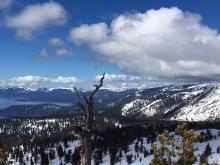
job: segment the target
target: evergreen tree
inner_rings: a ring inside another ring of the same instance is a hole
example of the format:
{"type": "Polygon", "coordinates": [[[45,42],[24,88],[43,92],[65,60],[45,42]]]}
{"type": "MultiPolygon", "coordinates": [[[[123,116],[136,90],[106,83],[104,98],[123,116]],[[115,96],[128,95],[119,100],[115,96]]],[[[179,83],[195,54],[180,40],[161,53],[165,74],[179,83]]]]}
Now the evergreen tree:
{"type": "Polygon", "coordinates": [[[211,154],[212,150],[209,143],[206,145],[206,147],[204,151],[200,157],[200,164],[204,165],[208,165],[208,156],[211,154]]]}
{"type": "Polygon", "coordinates": [[[147,151],[145,147],[143,147],[143,154],[145,158],[147,155],[147,151]]]}
{"type": "Polygon", "coordinates": [[[62,145],[59,145],[57,149],[57,153],[60,159],[64,156],[64,153],[62,145]]]}
{"type": "Polygon", "coordinates": [[[63,141],[65,149],[66,148],[68,148],[69,147],[67,139],[64,139],[63,141]]]}
{"type": "Polygon", "coordinates": [[[49,155],[50,160],[56,159],[55,158],[55,152],[52,148],[51,150],[50,148],[49,155]]]}
{"type": "Polygon", "coordinates": [[[208,143],[205,149],[205,153],[208,155],[210,155],[212,151],[212,150],[209,143],[208,143]]]}
{"type": "Polygon", "coordinates": [[[49,165],[48,155],[43,151],[41,154],[41,165],[49,165]]]}
{"type": "Polygon", "coordinates": [[[153,144],[152,147],[154,151],[153,158],[150,163],[150,165],[166,165],[171,164],[171,157],[174,156],[175,153],[172,151],[171,151],[169,146],[171,146],[175,143],[174,142],[170,136],[169,135],[168,131],[167,130],[163,130],[165,131],[160,135],[159,140],[160,144],[159,148],[155,145],[157,144],[153,144]]]}
{"type": "Polygon", "coordinates": [[[23,157],[24,155],[22,150],[19,150],[19,163],[22,164],[23,164],[23,157]]]}
{"type": "Polygon", "coordinates": [[[208,165],[207,157],[205,153],[203,152],[200,157],[200,165],[208,165]]]}
{"type": "Polygon", "coordinates": [[[102,151],[100,149],[96,149],[94,152],[94,164],[96,165],[100,165],[98,164],[102,163],[102,151]]]}
{"type": "Polygon", "coordinates": [[[34,162],[32,158],[31,159],[31,165],[34,165],[34,162]]]}
{"type": "Polygon", "coordinates": [[[80,156],[79,152],[77,148],[76,147],[72,155],[72,163],[73,165],[77,165],[80,164],[80,156]]]}
{"type": "Polygon", "coordinates": [[[182,141],[180,146],[177,147],[178,151],[179,150],[178,154],[180,158],[178,159],[177,164],[178,165],[191,165],[196,162],[196,156],[194,154],[195,149],[194,148],[193,143],[197,141],[197,137],[193,132],[193,130],[189,130],[187,124],[185,123],[182,124],[177,126],[175,132],[182,137],[182,141]]]}
{"type": "Polygon", "coordinates": [[[3,164],[6,163],[7,157],[7,153],[4,149],[0,149],[0,164],[3,163],[3,164]]]}
{"type": "Polygon", "coordinates": [[[128,164],[131,164],[132,162],[133,155],[131,153],[130,155],[126,155],[126,159],[128,164]]]}
{"type": "Polygon", "coordinates": [[[216,150],[217,153],[220,153],[220,146],[218,146],[216,150]]]}
{"type": "Polygon", "coordinates": [[[150,165],[165,165],[165,163],[163,161],[162,155],[159,149],[158,150],[156,144],[152,144],[152,146],[151,146],[154,151],[153,158],[150,163],[150,165]]]}
{"type": "Polygon", "coordinates": [[[135,152],[137,153],[139,150],[138,140],[135,144],[135,152]]]}
{"type": "Polygon", "coordinates": [[[111,145],[109,149],[110,159],[110,164],[113,165],[114,165],[116,161],[117,149],[115,145],[113,143],[112,147],[111,145]]]}
{"type": "Polygon", "coordinates": [[[206,132],[208,140],[212,140],[213,138],[213,136],[210,130],[208,129],[207,128],[206,132]]]}

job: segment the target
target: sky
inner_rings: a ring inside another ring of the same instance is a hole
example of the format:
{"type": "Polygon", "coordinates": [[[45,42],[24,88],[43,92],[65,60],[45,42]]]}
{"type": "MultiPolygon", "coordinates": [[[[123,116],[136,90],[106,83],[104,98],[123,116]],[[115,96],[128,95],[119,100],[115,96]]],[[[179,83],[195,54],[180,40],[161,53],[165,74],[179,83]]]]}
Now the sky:
{"type": "Polygon", "coordinates": [[[220,1],[214,0],[210,2],[206,1],[174,0],[169,1],[141,0],[136,1],[130,0],[94,0],[92,1],[86,0],[0,0],[0,87],[24,87],[31,88],[46,87],[50,88],[61,87],[89,87],[97,81],[102,73],[106,72],[105,87],[110,88],[131,88],[135,87],[142,88],[172,84],[187,83],[194,83],[206,81],[218,81],[220,73],[220,39],[219,35],[220,23],[220,1]]]}

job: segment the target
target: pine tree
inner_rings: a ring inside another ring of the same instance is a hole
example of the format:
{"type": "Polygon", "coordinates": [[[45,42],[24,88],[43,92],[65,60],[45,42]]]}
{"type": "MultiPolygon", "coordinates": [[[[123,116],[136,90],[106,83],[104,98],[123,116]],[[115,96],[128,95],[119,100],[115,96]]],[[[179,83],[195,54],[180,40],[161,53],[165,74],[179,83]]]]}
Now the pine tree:
{"type": "Polygon", "coordinates": [[[143,154],[145,158],[147,155],[147,151],[145,147],[143,147],[143,154]]]}
{"type": "Polygon", "coordinates": [[[6,164],[7,157],[7,153],[4,149],[0,149],[0,164],[6,164]]]}
{"type": "Polygon", "coordinates": [[[24,154],[22,150],[20,150],[19,153],[19,163],[22,164],[23,164],[23,160],[24,162],[23,158],[24,154]]]}
{"type": "Polygon", "coordinates": [[[127,155],[126,154],[127,163],[129,164],[133,163],[132,162],[133,155],[131,154],[127,155]]]}
{"type": "Polygon", "coordinates": [[[200,157],[200,164],[204,165],[208,165],[208,156],[211,154],[212,150],[209,143],[206,145],[206,147],[204,151],[200,157]]]}
{"type": "Polygon", "coordinates": [[[220,146],[218,146],[216,150],[217,153],[220,153],[220,146]]]}
{"type": "Polygon", "coordinates": [[[200,159],[200,165],[208,165],[207,156],[205,153],[205,151],[201,154],[200,159]]]}
{"type": "Polygon", "coordinates": [[[102,151],[100,149],[96,149],[94,152],[94,164],[96,165],[100,165],[98,164],[102,163],[102,151]]]}
{"type": "Polygon", "coordinates": [[[210,155],[212,151],[212,150],[209,143],[208,143],[205,149],[205,153],[208,155],[210,155]]]}
{"type": "Polygon", "coordinates": [[[62,159],[60,158],[64,156],[64,153],[62,145],[59,145],[57,149],[57,153],[60,159],[62,159]]]}
{"type": "Polygon", "coordinates": [[[193,143],[197,141],[197,137],[193,132],[193,131],[188,129],[188,127],[186,123],[184,123],[182,124],[177,126],[176,131],[175,129],[176,134],[180,135],[182,137],[182,141],[180,146],[177,147],[177,150],[178,148],[180,152],[178,152],[179,157],[180,157],[177,162],[177,165],[191,165],[196,162],[196,156],[194,154],[195,149],[194,148],[193,143]]]}
{"type": "Polygon", "coordinates": [[[78,149],[76,147],[72,155],[72,163],[73,165],[77,165],[80,164],[80,154],[78,149]]]}
{"type": "Polygon", "coordinates": [[[150,163],[150,165],[164,165],[163,161],[162,160],[162,155],[159,149],[158,150],[156,144],[152,144],[152,146],[151,146],[154,151],[153,158],[150,163]]]}
{"type": "Polygon", "coordinates": [[[135,144],[135,152],[137,153],[139,150],[138,140],[135,144]]]}
{"type": "Polygon", "coordinates": [[[113,165],[115,164],[116,160],[116,156],[118,151],[117,150],[116,146],[115,145],[111,145],[113,146],[110,146],[109,150],[110,160],[110,164],[113,165]]]}
{"type": "Polygon", "coordinates": [[[31,157],[31,165],[34,165],[33,159],[31,157]]]}
{"type": "Polygon", "coordinates": [[[150,163],[150,165],[166,165],[171,164],[171,157],[175,155],[174,151],[172,149],[171,151],[169,146],[173,146],[174,145],[174,141],[173,140],[169,135],[168,131],[167,130],[163,130],[165,131],[160,135],[159,140],[160,144],[159,148],[154,144],[153,143],[152,147],[154,151],[153,158],[150,163]]]}
{"type": "Polygon", "coordinates": [[[68,148],[69,146],[66,138],[65,140],[64,138],[63,143],[65,148],[68,148]]]}

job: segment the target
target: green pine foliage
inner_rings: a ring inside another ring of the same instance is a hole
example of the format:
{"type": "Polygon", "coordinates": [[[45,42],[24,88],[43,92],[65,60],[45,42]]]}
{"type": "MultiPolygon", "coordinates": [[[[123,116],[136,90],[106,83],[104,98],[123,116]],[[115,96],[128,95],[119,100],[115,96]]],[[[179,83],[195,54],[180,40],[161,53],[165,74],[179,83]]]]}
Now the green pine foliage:
{"type": "Polygon", "coordinates": [[[157,148],[156,144],[152,144],[152,147],[154,152],[152,162],[151,160],[150,165],[167,165],[171,164],[171,157],[174,156],[175,156],[174,150],[170,149],[172,148],[170,147],[174,145],[174,143],[173,139],[169,136],[169,132],[166,130],[164,130],[164,131],[160,136],[159,138],[160,146],[161,147],[157,148]]]}
{"type": "Polygon", "coordinates": [[[178,146],[179,150],[178,152],[179,158],[177,162],[177,165],[191,165],[197,161],[197,159],[195,155],[194,154],[195,149],[194,148],[193,143],[197,141],[198,137],[193,133],[193,130],[188,129],[188,127],[186,123],[184,123],[182,124],[177,126],[176,131],[175,129],[176,134],[180,135],[182,137],[182,141],[180,145],[178,146]]]}
{"type": "Polygon", "coordinates": [[[159,140],[159,147],[156,146],[156,144],[152,144],[153,154],[153,158],[151,162],[150,161],[150,165],[169,165],[174,163],[178,165],[191,165],[196,162],[197,158],[194,154],[195,149],[194,148],[193,143],[197,141],[198,137],[194,134],[192,130],[189,130],[187,125],[188,124],[185,123],[178,125],[175,131],[175,133],[181,137],[180,139],[182,139],[180,143],[176,144],[174,140],[170,136],[168,131],[166,130],[160,135],[159,140]],[[172,162],[172,157],[174,157],[177,156],[178,158],[176,162],[172,162]]]}
{"type": "Polygon", "coordinates": [[[0,148],[0,164],[6,163],[8,154],[7,153],[5,150],[0,148]]]}

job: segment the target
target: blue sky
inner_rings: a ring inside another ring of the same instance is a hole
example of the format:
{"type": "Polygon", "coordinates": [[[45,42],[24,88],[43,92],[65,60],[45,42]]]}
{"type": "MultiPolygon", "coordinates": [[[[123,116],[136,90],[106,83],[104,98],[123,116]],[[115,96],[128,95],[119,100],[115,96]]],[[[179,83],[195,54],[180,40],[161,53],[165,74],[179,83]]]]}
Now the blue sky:
{"type": "Polygon", "coordinates": [[[70,87],[76,85],[84,87],[92,83],[104,72],[108,73],[106,83],[110,87],[145,87],[161,85],[165,85],[170,83],[189,82],[197,82],[201,80],[216,80],[216,75],[220,75],[220,63],[216,62],[220,57],[219,43],[220,13],[220,2],[216,0],[211,2],[205,1],[169,1],[141,0],[137,1],[129,0],[112,1],[96,0],[92,1],[78,0],[56,0],[52,1],[34,0],[0,0],[0,86],[51,87],[59,87],[57,86],[70,87]]]}

